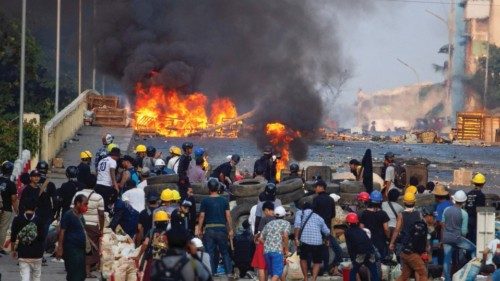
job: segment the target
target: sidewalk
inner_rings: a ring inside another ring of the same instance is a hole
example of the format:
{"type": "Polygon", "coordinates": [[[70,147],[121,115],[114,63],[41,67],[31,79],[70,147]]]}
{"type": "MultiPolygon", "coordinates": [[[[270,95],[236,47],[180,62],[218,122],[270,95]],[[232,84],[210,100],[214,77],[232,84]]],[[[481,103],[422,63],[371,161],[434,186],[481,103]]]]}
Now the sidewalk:
{"type": "MultiPolygon", "coordinates": [[[[65,168],[72,165],[76,166],[81,162],[79,157],[81,151],[89,150],[93,155],[95,157],[95,153],[102,145],[101,139],[104,134],[109,133],[115,137],[115,142],[123,152],[127,151],[133,136],[133,128],[94,127],[92,126],[83,126],[72,139],[67,141],[67,145],[59,153],[57,157],[63,158],[64,169],[53,169],[48,176],[55,184],[57,188],[63,183],[67,181],[65,174],[65,168]]],[[[92,170],[95,165],[91,165],[92,170]]],[[[95,158],[92,159],[93,162],[95,158]]]]}

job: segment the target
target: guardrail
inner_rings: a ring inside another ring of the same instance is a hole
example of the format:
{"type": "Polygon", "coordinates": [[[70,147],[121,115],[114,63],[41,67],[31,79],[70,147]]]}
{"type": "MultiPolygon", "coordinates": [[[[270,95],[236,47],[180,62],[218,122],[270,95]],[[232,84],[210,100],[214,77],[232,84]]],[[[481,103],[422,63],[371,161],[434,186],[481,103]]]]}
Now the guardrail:
{"type": "Polygon", "coordinates": [[[100,94],[96,91],[90,89],[83,92],[72,102],[57,114],[49,121],[46,124],[43,129],[42,136],[41,155],[41,159],[50,162],[57,154],[63,146],[65,141],[73,137],[78,130],[83,126],[84,118],[84,113],[87,109],[87,96],[90,94],[100,94]]]}

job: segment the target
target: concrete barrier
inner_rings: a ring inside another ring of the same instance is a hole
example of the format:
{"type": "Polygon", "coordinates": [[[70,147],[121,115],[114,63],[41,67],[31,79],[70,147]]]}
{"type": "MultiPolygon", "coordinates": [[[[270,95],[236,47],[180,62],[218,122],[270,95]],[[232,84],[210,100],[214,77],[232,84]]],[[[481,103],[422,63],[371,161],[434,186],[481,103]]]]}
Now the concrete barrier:
{"type": "Polygon", "coordinates": [[[98,92],[89,89],[83,92],[72,102],[57,114],[49,121],[48,121],[43,129],[42,136],[41,159],[50,163],[64,145],[65,142],[73,137],[78,130],[83,126],[84,117],[84,113],[87,109],[87,96],[90,94],[99,94],[98,92]]]}

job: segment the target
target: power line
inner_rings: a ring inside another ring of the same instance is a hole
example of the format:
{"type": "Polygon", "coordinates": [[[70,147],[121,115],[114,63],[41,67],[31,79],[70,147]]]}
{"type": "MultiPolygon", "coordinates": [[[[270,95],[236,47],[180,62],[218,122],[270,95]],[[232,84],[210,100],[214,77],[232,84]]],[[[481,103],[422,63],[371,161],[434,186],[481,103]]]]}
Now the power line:
{"type": "MultiPolygon", "coordinates": [[[[445,5],[454,4],[451,2],[436,1],[428,0],[375,0],[373,1],[386,2],[395,2],[408,3],[427,4],[434,4],[445,5]]],[[[492,4],[488,1],[470,1],[469,0],[468,5],[477,6],[500,6],[500,4],[492,4]]]]}

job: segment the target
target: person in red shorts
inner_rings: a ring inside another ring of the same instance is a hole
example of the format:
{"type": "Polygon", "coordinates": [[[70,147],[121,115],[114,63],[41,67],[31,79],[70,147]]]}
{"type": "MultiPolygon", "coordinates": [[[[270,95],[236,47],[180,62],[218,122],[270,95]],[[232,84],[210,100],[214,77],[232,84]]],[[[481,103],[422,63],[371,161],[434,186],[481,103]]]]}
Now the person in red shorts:
{"type": "Polygon", "coordinates": [[[257,233],[254,238],[256,244],[256,248],[251,265],[257,271],[258,275],[259,281],[267,281],[267,275],[266,264],[264,256],[264,242],[262,238],[261,233],[264,228],[266,224],[275,219],[274,212],[274,203],[270,201],[266,201],[262,206],[262,209],[264,216],[260,221],[257,229],[257,233]]]}

